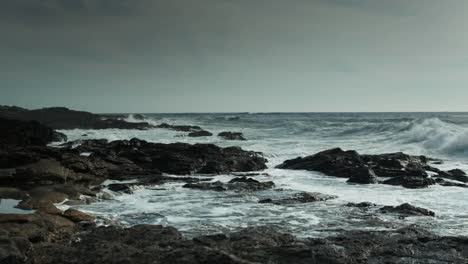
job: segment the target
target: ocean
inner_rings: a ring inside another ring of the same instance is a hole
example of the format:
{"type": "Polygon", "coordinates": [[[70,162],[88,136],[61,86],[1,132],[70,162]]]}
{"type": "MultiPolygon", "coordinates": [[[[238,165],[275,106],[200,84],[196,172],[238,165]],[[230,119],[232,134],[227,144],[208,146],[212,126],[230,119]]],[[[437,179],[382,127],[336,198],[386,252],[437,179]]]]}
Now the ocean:
{"type": "MultiPolygon", "coordinates": [[[[362,154],[377,154],[403,151],[408,154],[423,155],[443,160],[443,164],[431,165],[445,170],[458,168],[468,172],[468,113],[199,113],[193,114],[143,114],[145,121],[155,125],[163,123],[183,125],[197,125],[215,134],[210,137],[190,138],[186,133],[157,128],[148,130],[122,130],[118,129],[96,130],[60,130],[71,140],[104,138],[110,140],[138,138],[151,142],[168,143],[179,142],[194,143],[211,143],[222,147],[239,146],[244,149],[262,152],[268,160],[266,175],[255,176],[259,181],[275,181],[276,189],[252,193],[202,191],[182,188],[182,183],[170,183],[155,187],[141,187],[132,194],[115,194],[114,199],[76,207],[78,209],[106,219],[111,219],[126,225],[149,224],[161,224],[175,227],[188,236],[221,232],[229,232],[250,226],[273,225],[301,237],[324,237],[343,230],[381,230],[394,229],[411,224],[422,226],[442,235],[468,235],[468,189],[435,185],[425,189],[406,189],[402,187],[378,184],[360,185],[346,183],[346,179],[330,177],[317,172],[282,170],[274,167],[288,159],[310,155],[326,149],[339,147],[345,150],[355,150],[362,154]],[[375,214],[374,209],[365,210],[344,206],[350,202],[365,202],[381,205],[397,205],[406,203],[432,210],[436,213],[435,219],[428,217],[409,217],[403,219],[394,215],[375,214]],[[337,200],[289,206],[258,204],[259,199],[288,196],[300,191],[317,192],[338,196],[337,200]],[[223,131],[242,132],[248,141],[228,141],[215,136],[223,131]]],[[[228,181],[236,176],[227,174],[216,176],[213,180],[228,181]]],[[[131,114],[126,115],[125,121],[140,122],[131,114]]]]}

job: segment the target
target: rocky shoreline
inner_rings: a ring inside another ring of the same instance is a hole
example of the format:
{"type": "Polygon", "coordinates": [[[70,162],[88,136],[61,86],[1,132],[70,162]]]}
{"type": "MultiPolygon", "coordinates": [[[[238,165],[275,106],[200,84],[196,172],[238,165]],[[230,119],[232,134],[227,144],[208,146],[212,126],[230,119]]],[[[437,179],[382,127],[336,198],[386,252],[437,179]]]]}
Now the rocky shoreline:
{"type": "MultiPolygon", "coordinates": [[[[334,237],[305,239],[295,237],[278,227],[270,226],[247,228],[237,232],[199,236],[189,239],[175,228],[156,225],[141,225],[126,227],[116,224],[105,227],[96,225],[96,217],[73,209],[61,210],[55,206],[59,203],[67,205],[85,204],[112,198],[104,189],[105,181],[111,180],[132,182],[106,184],[106,189],[119,193],[132,193],[134,186],[156,186],[169,182],[182,182],[186,188],[208,191],[249,193],[274,188],[274,181],[260,181],[255,177],[268,167],[262,153],[244,150],[238,147],[222,148],[212,144],[193,144],[178,143],[170,144],[152,143],[137,139],[112,141],[102,140],[84,140],[77,142],[67,142],[57,147],[46,146],[53,141],[65,141],[64,136],[52,129],[86,128],[99,129],[103,128],[146,129],[153,127],[147,123],[130,123],[123,121],[104,121],[85,114],[91,121],[79,118],[63,121],[63,116],[84,115],[71,110],[59,108],[38,111],[10,107],[0,109],[0,126],[4,135],[0,145],[0,198],[18,201],[17,208],[25,210],[22,214],[0,212],[0,263],[468,263],[468,237],[442,237],[416,226],[386,231],[341,231],[334,237]],[[212,181],[218,174],[229,174],[237,176],[228,182],[212,181]],[[57,115],[44,115],[43,111],[57,115]]],[[[397,185],[407,188],[426,188],[435,184],[465,188],[468,177],[463,171],[456,169],[442,171],[431,165],[437,161],[424,156],[413,156],[400,153],[365,155],[336,148],[305,157],[285,161],[278,169],[317,171],[332,177],[348,178],[349,184],[384,184],[397,185]]],[[[373,207],[378,207],[374,213],[398,215],[402,217],[434,217],[435,213],[427,209],[405,204],[399,206],[378,206],[370,203],[347,204],[363,210],[373,207]]],[[[265,199],[258,202],[266,206],[304,204],[336,199],[334,195],[303,192],[279,199],[265,199]]],[[[196,126],[174,126],[161,123],[160,128],[207,135],[206,131],[196,126]]],[[[231,140],[245,140],[240,133],[223,133],[218,136],[231,140]]]]}

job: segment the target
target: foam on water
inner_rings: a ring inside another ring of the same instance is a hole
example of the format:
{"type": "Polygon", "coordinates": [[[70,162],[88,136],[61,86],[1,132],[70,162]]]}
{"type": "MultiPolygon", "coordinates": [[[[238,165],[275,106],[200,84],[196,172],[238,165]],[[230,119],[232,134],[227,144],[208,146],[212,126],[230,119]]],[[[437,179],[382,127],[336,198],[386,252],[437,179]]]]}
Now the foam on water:
{"type": "MultiPolygon", "coordinates": [[[[442,169],[458,168],[468,171],[468,164],[465,157],[468,152],[468,116],[464,114],[379,113],[361,114],[307,114],[238,113],[234,114],[145,114],[145,121],[156,125],[164,122],[172,124],[198,125],[215,134],[224,131],[243,132],[248,141],[226,141],[216,136],[197,138],[185,137],[186,133],[164,129],[136,130],[109,129],[105,130],[72,130],[62,131],[72,140],[94,138],[104,138],[111,140],[138,138],[152,142],[171,143],[175,142],[198,143],[211,143],[224,147],[236,145],[248,150],[261,151],[269,161],[266,172],[272,176],[257,176],[261,181],[271,180],[275,182],[277,189],[250,194],[225,193],[184,189],[181,184],[167,184],[153,188],[136,189],[134,194],[117,195],[113,201],[104,201],[78,208],[103,217],[115,219],[130,225],[142,223],[172,225],[190,235],[202,234],[208,232],[226,232],[252,225],[274,224],[302,236],[325,236],[341,229],[386,229],[416,223],[444,234],[468,234],[468,202],[468,190],[462,188],[434,186],[420,190],[412,190],[394,186],[380,185],[354,185],[346,183],[344,179],[324,176],[314,172],[281,170],[273,168],[287,159],[308,155],[330,148],[339,147],[371,154],[401,151],[418,155],[426,155],[442,159],[444,163],[438,166],[442,169]],[[416,217],[401,219],[393,215],[374,214],[344,205],[349,202],[364,202],[371,202],[381,205],[398,205],[406,202],[435,211],[437,218],[416,217]],[[302,205],[286,206],[258,204],[259,199],[286,197],[300,191],[318,192],[340,196],[335,200],[302,205]]],[[[229,181],[233,175],[220,175],[214,180],[229,181]]],[[[128,121],[141,122],[130,115],[128,121]]]]}

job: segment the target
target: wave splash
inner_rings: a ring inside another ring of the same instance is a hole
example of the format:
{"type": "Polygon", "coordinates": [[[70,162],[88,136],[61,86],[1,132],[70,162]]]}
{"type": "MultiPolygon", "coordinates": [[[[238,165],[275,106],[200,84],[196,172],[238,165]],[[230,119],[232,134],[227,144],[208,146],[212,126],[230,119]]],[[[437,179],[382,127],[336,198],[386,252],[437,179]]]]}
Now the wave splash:
{"type": "Polygon", "coordinates": [[[437,118],[428,118],[430,119],[417,120],[413,121],[401,135],[401,143],[420,143],[425,149],[435,150],[449,154],[468,154],[468,128],[445,122],[437,118]]]}

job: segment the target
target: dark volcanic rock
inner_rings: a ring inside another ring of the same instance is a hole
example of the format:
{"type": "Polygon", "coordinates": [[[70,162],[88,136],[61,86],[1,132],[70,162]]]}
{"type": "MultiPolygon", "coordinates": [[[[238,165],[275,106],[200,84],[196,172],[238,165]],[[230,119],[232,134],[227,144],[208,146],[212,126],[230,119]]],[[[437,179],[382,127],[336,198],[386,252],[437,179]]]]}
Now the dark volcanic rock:
{"type": "Polygon", "coordinates": [[[219,234],[200,236],[191,240],[184,238],[176,229],[169,227],[140,225],[125,229],[117,227],[101,227],[79,234],[69,243],[48,243],[36,244],[29,255],[35,264],[56,263],[72,264],[113,263],[182,263],[199,264],[216,263],[239,264],[268,263],[288,264],[293,263],[331,264],[384,263],[440,264],[445,263],[468,263],[468,238],[460,237],[439,237],[427,231],[412,226],[394,231],[359,231],[345,232],[333,237],[302,240],[281,232],[272,227],[253,227],[229,234],[219,234]]]}
{"type": "Polygon", "coordinates": [[[222,132],[217,135],[220,137],[221,137],[226,140],[237,140],[244,141],[246,140],[241,132],[222,132]]]}
{"type": "Polygon", "coordinates": [[[130,185],[128,184],[111,184],[107,186],[108,189],[114,192],[120,192],[128,194],[133,194],[133,192],[130,185]]]}
{"type": "Polygon", "coordinates": [[[426,209],[414,206],[411,205],[407,203],[405,203],[395,207],[393,206],[385,206],[378,210],[383,213],[394,213],[399,214],[405,216],[435,216],[435,212],[426,209]]]}
{"type": "Polygon", "coordinates": [[[229,172],[241,172],[256,171],[266,169],[266,161],[259,152],[245,151],[238,147],[221,148],[212,144],[197,144],[193,145],[182,143],[165,144],[155,143],[151,143],[141,140],[133,139],[129,141],[124,140],[111,142],[100,147],[99,152],[105,155],[105,153],[113,153],[114,156],[127,159],[147,170],[156,170],[166,173],[180,175],[186,175],[198,173],[203,174],[217,174],[229,172]]]}
{"type": "Polygon", "coordinates": [[[203,130],[200,126],[182,125],[172,125],[165,123],[163,123],[155,127],[159,128],[163,128],[177,131],[186,132],[192,132],[203,131],[203,130]]]}
{"type": "Polygon", "coordinates": [[[366,184],[371,184],[378,183],[378,179],[373,170],[368,168],[367,166],[364,166],[360,168],[354,171],[354,172],[347,182],[351,183],[366,184]],[[360,169],[361,173],[358,173],[360,169]]]}
{"type": "Polygon", "coordinates": [[[62,215],[72,221],[76,223],[85,222],[93,222],[97,219],[95,217],[77,210],[73,209],[69,208],[71,209],[67,209],[62,215]]]}
{"type": "Polygon", "coordinates": [[[356,151],[344,151],[340,148],[336,148],[317,153],[317,154],[303,158],[298,158],[286,161],[277,167],[283,169],[301,170],[318,171],[327,175],[346,178],[349,178],[357,175],[358,179],[366,170],[366,166],[360,156],[356,151]]]}
{"type": "Polygon", "coordinates": [[[316,192],[311,193],[307,192],[304,192],[297,194],[289,198],[275,200],[271,199],[268,199],[260,200],[259,203],[270,203],[278,205],[286,205],[304,203],[309,203],[321,201],[326,201],[328,200],[337,198],[337,196],[318,193],[316,192]]]}
{"type": "Polygon", "coordinates": [[[249,192],[264,190],[274,188],[274,183],[270,181],[266,182],[261,182],[251,178],[243,177],[239,177],[233,179],[227,183],[223,183],[219,181],[213,182],[189,183],[183,186],[185,188],[197,189],[201,190],[224,191],[249,192]]]}
{"type": "Polygon", "coordinates": [[[366,208],[378,206],[376,204],[369,202],[362,202],[358,203],[349,203],[345,205],[349,207],[366,208]]]}
{"type": "Polygon", "coordinates": [[[439,174],[439,176],[462,181],[467,180],[468,182],[468,177],[463,175],[459,170],[448,172],[443,172],[436,168],[429,166],[427,163],[430,159],[424,156],[412,156],[400,152],[394,153],[375,155],[361,155],[354,151],[345,151],[338,148],[320,152],[314,155],[285,161],[285,162],[276,168],[286,169],[318,171],[330,176],[349,178],[348,182],[361,183],[378,183],[378,177],[391,177],[392,179],[385,180],[381,183],[393,185],[400,185],[407,188],[423,188],[436,183],[433,179],[429,178],[426,171],[430,171],[439,174]]]}
{"type": "Polygon", "coordinates": [[[426,178],[415,176],[399,176],[401,177],[397,177],[391,178],[382,182],[384,184],[400,186],[402,186],[406,188],[414,189],[425,188],[435,184],[436,183],[434,179],[430,178],[426,178]]]}
{"type": "Polygon", "coordinates": [[[214,135],[210,132],[203,130],[199,131],[194,131],[189,133],[188,136],[191,137],[203,137],[210,136],[214,135]]]}
{"type": "Polygon", "coordinates": [[[41,124],[35,121],[25,121],[8,119],[0,118],[0,144],[4,144],[24,146],[35,145],[44,146],[51,142],[61,141],[65,141],[67,137],[63,134],[57,132],[52,129],[41,124]]]}
{"type": "Polygon", "coordinates": [[[396,152],[398,153],[394,153],[375,155],[362,155],[363,160],[370,166],[379,177],[392,177],[407,176],[411,176],[428,177],[426,170],[433,170],[437,171],[438,170],[427,165],[428,158],[424,156],[413,156],[405,154],[401,152],[396,152]]]}
{"type": "Polygon", "coordinates": [[[109,128],[130,129],[147,129],[152,127],[151,125],[145,122],[137,123],[132,123],[117,119],[111,118],[104,119],[104,118],[98,115],[87,112],[71,110],[63,107],[46,108],[34,110],[29,110],[16,107],[0,107],[0,117],[5,118],[23,120],[34,120],[39,122],[54,129],[105,129],[109,128]]]}
{"type": "Polygon", "coordinates": [[[468,182],[468,177],[465,172],[459,169],[455,169],[444,172],[439,172],[438,177],[447,179],[454,180],[466,183],[468,182]]]}
{"type": "Polygon", "coordinates": [[[457,187],[468,188],[468,185],[463,183],[459,183],[455,182],[447,181],[441,178],[436,178],[435,181],[438,184],[442,186],[453,187],[457,187]]]}

